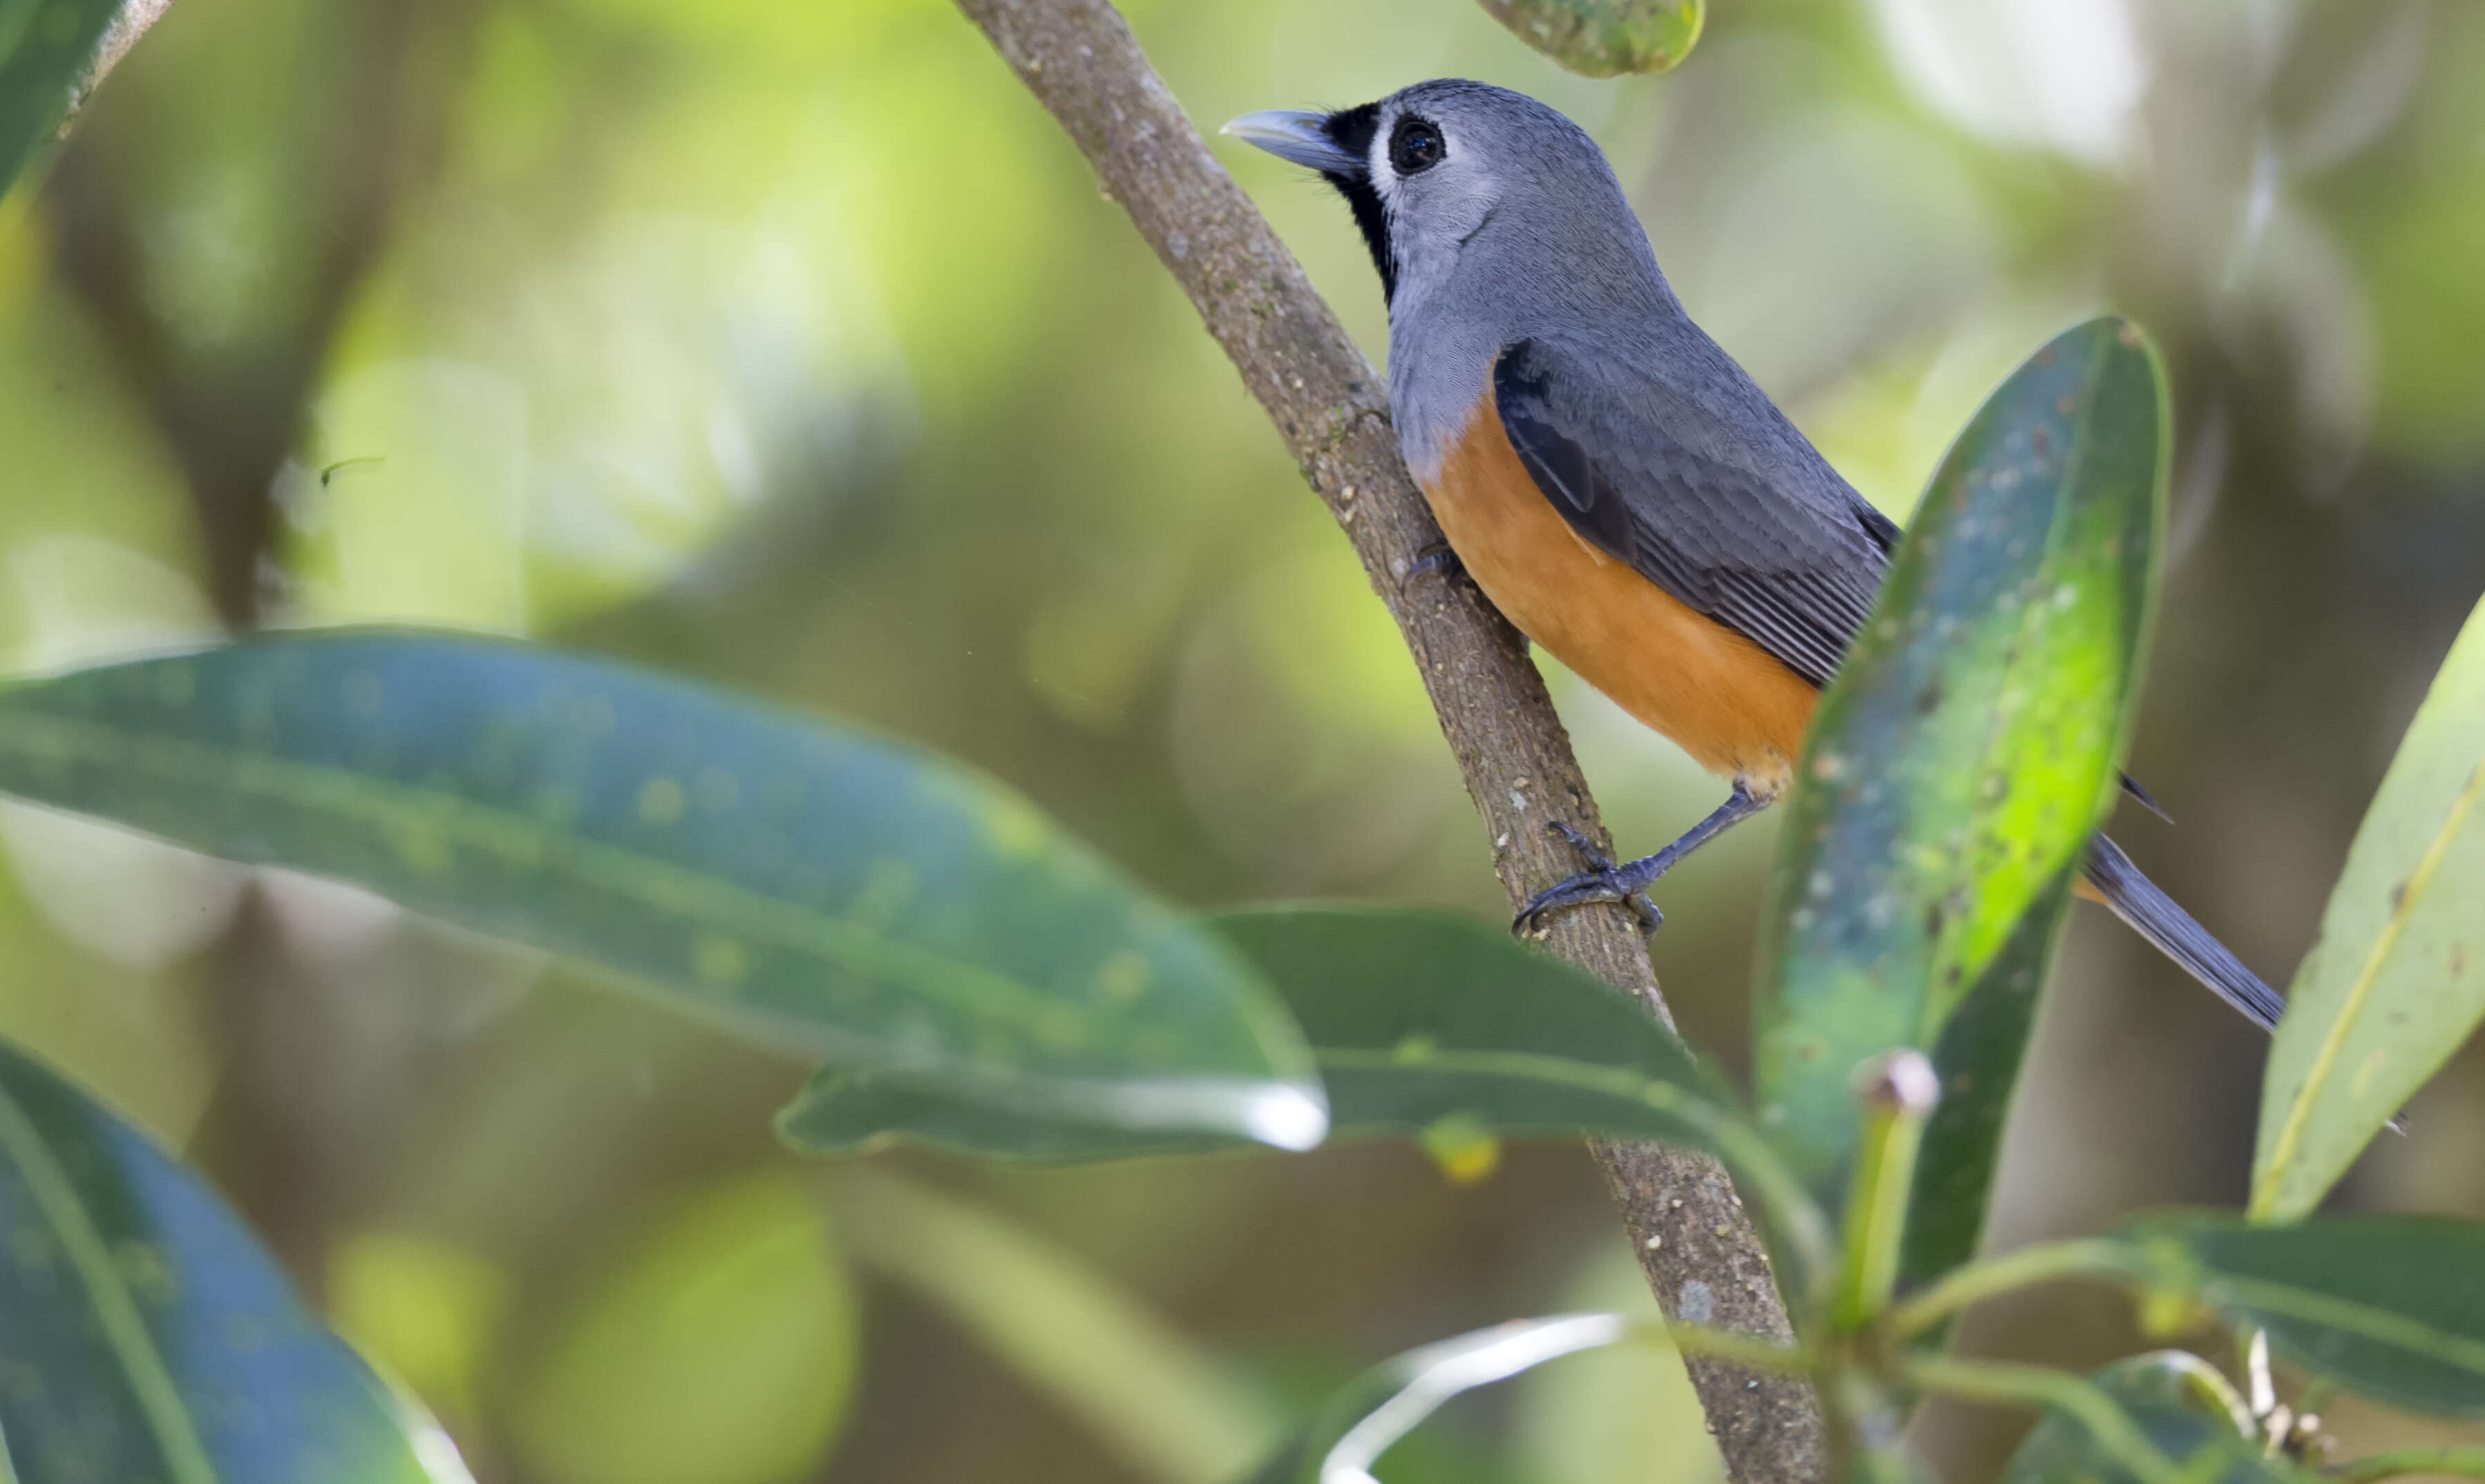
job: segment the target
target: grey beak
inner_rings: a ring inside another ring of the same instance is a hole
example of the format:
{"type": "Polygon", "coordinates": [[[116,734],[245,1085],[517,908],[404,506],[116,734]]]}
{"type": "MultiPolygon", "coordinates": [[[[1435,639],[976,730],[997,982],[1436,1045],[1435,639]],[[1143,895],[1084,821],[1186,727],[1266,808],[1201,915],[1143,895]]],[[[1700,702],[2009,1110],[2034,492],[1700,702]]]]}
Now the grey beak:
{"type": "Polygon", "coordinates": [[[1242,115],[1224,124],[1220,131],[1286,160],[1327,175],[1361,176],[1368,172],[1367,161],[1340,148],[1329,137],[1325,114],[1296,110],[1270,110],[1242,115]]]}

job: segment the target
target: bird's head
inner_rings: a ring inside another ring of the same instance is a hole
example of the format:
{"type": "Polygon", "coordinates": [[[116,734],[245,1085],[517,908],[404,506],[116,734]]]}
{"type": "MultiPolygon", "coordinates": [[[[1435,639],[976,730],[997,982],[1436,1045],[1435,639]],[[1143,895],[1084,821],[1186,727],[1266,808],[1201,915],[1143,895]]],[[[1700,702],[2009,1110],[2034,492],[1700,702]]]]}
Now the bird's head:
{"type": "Polygon", "coordinates": [[[1444,274],[1489,228],[1504,235],[1538,236],[1587,209],[1627,211],[1610,169],[1597,144],[1562,114],[1520,94],[1468,80],[1443,79],[1416,84],[1377,101],[1334,112],[1277,110],[1243,115],[1221,131],[1320,174],[1346,197],[1393,306],[1404,283],[1444,274]]]}

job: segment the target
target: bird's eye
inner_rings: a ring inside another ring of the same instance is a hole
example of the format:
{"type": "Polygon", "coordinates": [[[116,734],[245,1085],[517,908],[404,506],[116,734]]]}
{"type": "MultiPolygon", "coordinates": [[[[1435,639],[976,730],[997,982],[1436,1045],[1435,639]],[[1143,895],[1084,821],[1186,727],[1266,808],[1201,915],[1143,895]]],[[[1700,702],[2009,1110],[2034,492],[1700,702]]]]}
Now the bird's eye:
{"type": "Polygon", "coordinates": [[[1408,115],[1401,119],[1394,127],[1390,142],[1390,164],[1400,176],[1411,175],[1430,168],[1444,157],[1446,149],[1441,131],[1429,121],[1408,115]]]}

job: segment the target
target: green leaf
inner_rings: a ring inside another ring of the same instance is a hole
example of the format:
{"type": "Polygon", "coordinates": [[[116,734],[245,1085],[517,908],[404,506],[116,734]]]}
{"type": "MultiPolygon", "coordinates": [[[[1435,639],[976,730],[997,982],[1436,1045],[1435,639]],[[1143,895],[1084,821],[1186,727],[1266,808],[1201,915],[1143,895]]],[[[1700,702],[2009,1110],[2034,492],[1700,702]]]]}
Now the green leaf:
{"type": "Polygon", "coordinates": [[[0,688],[0,791],[116,821],[225,857],[295,868],[356,882],[434,916],[604,965],[677,1006],[809,1057],[902,1068],[955,1094],[1024,1113],[1059,1111],[1101,1121],[1243,1133],[1295,1147],[1316,1142],[1323,1126],[1308,1058],[1283,1010],[1225,942],[1177,916],[996,782],[922,753],[793,714],[602,660],[455,635],[348,631],[278,636],[0,688]]]}
{"type": "Polygon", "coordinates": [[[206,1186],[130,1125],[23,1054],[0,1044],[0,1478],[164,1481],[168,1484],[313,1484],[467,1479],[446,1436],[392,1394],[350,1349],[304,1310],[283,1276],[235,1217],[206,1186]]]}
{"type": "MultiPolygon", "coordinates": [[[[2261,1484],[2265,1481],[2310,1477],[2267,1458],[2250,1435],[2251,1416],[2223,1376],[2201,1359],[2177,1350],[2130,1358],[2100,1370],[2090,1379],[2150,1444],[2182,1470],[2183,1484],[2261,1484]]],[[[2139,1475],[2112,1455],[2082,1421],[2059,1412],[2050,1412],[2025,1441],[2005,1469],[2001,1484],[2144,1484],[2139,1475]]]]}
{"type": "Polygon", "coordinates": [[[1847,1079],[1862,1059],[1898,1045],[1937,1050],[1946,1022],[2015,938],[2039,961],[2051,926],[2022,931],[2031,910],[2059,907],[2061,878],[2076,866],[2114,792],[2152,600],[2151,562],[2163,518],[2167,421],[2165,378],[2154,351],[2133,326],[2108,318],[2067,332],[2040,350],[1989,398],[1937,472],[1868,623],[1822,700],[1802,761],[1763,907],[1756,1073],[1765,1119],[1806,1179],[1827,1193],[1842,1184],[1857,1127],[1847,1079]]]}
{"type": "Polygon", "coordinates": [[[1669,70],[1684,59],[1697,41],[1704,25],[1706,0],[1480,0],[1486,10],[1532,47],[1571,71],[1594,77],[1669,70]]]}
{"type": "MultiPolygon", "coordinates": [[[[1644,1011],[1602,983],[1464,917],[1435,910],[1350,906],[1277,906],[1215,913],[1201,919],[1240,949],[1278,989],[1301,1024],[1327,1088],[1333,1128],[1342,1135],[1451,1127],[1476,1133],[1570,1135],[1582,1130],[1706,1147],[1752,1177],[1772,1217],[1805,1226],[1783,1233],[1797,1244],[1816,1240],[1819,1216],[1784,1179],[1762,1138],[1741,1115],[1732,1092],[1644,1011]]],[[[898,1076],[831,1071],[820,1073],[778,1120],[781,1136],[801,1152],[836,1154],[901,1138],[995,1158],[1069,1161],[1224,1147],[1216,1141],[998,1116],[898,1076]]]]}
{"type": "Polygon", "coordinates": [[[54,136],[92,80],[99,45],[124,9],[144,13],[158,8],[114,0],[0,0],[0,198],[5,196],[34,152],[54,136]]]}
{"type": "Polygon", "coordinates": [[[2226,1215],[2174,1215],[2150,1217],[2132,1224],[2125,1234],[2134,1245],[2132,1276],[2153,1288],[2202,1303],[2237,1325],[2266,1329],[2274,1350],[2309,1370],[2394,1406],[2459,1417],[2485,1417],[2485,1225],[2443,1218],[2389,1216],[2316,1219],[2292,1227],[2258,1226],[2226,1215]]]}
{"type": "Polygon", "coordinates": [[[2255,1215],[2290,1220],[2311,1212],[2373,1137],[2485,1020],[2485,604],[2479,604],[2449,652],[2367,811],[2326,908],[2318,940],[2298,970],[2267,1066],[2252,1206],[2255,1215]]]}
{"type": "Polygon", "coordinates": [[[1382,1453],[1456,1395],[1511,1378],[1547,1362],[1627,1338],[1630,1329],[1618,1314],[1590,1313],[1514,1321],[1421,1347],[1372,1369],[1338,1390],[1306,1432],[1251,1476],[1248,1484],[1373,1484],[1372,1469],[1382,1453]]]}
{"type": "Polygon", "coordinates": [[[1998,1163],[2001,1140],[2046,974],[2061,937],[2071,877],[2068,869],[2022,918],[2018,929],[1942,1029],[1932,1059],[1944,1093],[1925,1129],[1910,1197],[1899,1278],[1903,1288],[1928,1282],[1972,1259],[1978,1250],[1998,1163]]]}
{"type": "MultiPolygon", "coordinates": [[[[1301,1023],[1328,1090],[1334,1133],[1418,1130],[1453,1120],[1482,1132],[1569,1134],[1587,1129],[1715,1147],[1715,1128],[1739,1122],[1732,1093],[1658,1024],[1609,986],[1469,919],[1435,910],[1349,906],[1280,906],[1210,914],[1201,919],[1242,952],[1279,991],[1301,1023]]],[[[983,1156],[1065,1162],[1232,1147],[1229,1141],[997,1116],[893,1076],[829,1068],[779,1117],[779,1129],[795,1147],[810,1153],[844,1153],[878,1140],[900,1137],[983,1156]]]]}

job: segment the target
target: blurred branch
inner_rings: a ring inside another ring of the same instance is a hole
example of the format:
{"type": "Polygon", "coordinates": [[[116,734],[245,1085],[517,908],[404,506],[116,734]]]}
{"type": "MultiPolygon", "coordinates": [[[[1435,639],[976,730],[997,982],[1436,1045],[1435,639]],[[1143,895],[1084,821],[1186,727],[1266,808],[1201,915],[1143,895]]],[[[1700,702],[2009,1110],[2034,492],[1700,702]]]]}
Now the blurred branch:
{"type": "MultiPolygon", "coordinates": [[[[1386,388],[1239,186],[1215,158],[1152,68],[1121,15],[1102,0],[958,0],[1022,79],[1066,129],[1189,298],[1286,440],[1305,476],[1340,523],[1408,644],[1494,850],[1496,868],[1514,904],[1576,868],[1545,825],[1560,817],[1604,842],[1603,828],[1550,699],[1516,633],[1467,584],[1406,575],[1439,529],[1403,467],[1389,419],[1386,388]]],[[[1684,1149],[1592,1141],[1656,1297],[1667,1316],[1783,1342],[1792,1334],[1758,1232],[1715,1160],[1684,1149]]],[[[1686,1363],[1732,1476],[1739,1484],[1825,1478],[1828,1447],[1816,1400],[1804,1381],[1698,1357],[1686,1363]]],[[[1551,926],[1550,950],[1637,997],[1671,1027],[1633,917],[1618,906],[1570,912],[1551,926]]]]}
{"type": "MultiPolygon", "coordinates": [[[[239,632],[261,624],[283,535],[275,483],[308,416],[333,338],[382,251],[411,166],[426,154],[457,94],[420,66],[441,52],[429,42],[469,26],[475,5],[361,0],[341,29],[336,75],[302,126],[317,144],[293,196],[302,214],[289,226],[311,237],[294,301],[263,330],[201,345],[164,310],[144,245],[154,202],[111,127],[84,127],[72,139],[47,183],[56,273],[85,310],[184,476],[196,516],[208,597],[223,623],[239,632]]],[[[222,1072],[192,1149],[311,1295],[320,1293],[329,1231],[341,1206],[358,1139],[334,1110],[335,989],[285,941],[273,904],[254,889],[200,970],[222,1072]]],[[[98,51],[97,79],[172,0],[132,0],[98,51]]]]}
{"type": "MultiPolygon", "coordinates": [[[[183,471],[197,510],[209,598],[220,617],[235,630],[254,627],[261,616],[263,574],[278,542],[275,477],[293,446],[335,332],[385,243],[413,141],[426,141],[450,98],[429,97],[408,57],[417,53],[427,7],[405,0],[372,0],[356,8],[325,116],[305,124],[318,144],[311,178],[298,183],[304,229],[316,237],[292,312],[276,316],[270,331],[238,343],[196,346],[167,318],[150,283],[143,237],[150,206],[105,131],[86,130],[74,138],[49,181],[58,273],[100,327],[119,364],[183,471]]],[[[98,62],[135,40],[133,13],[167,9],[171,0],[139,0],[106,39],[98,62]]]]}

